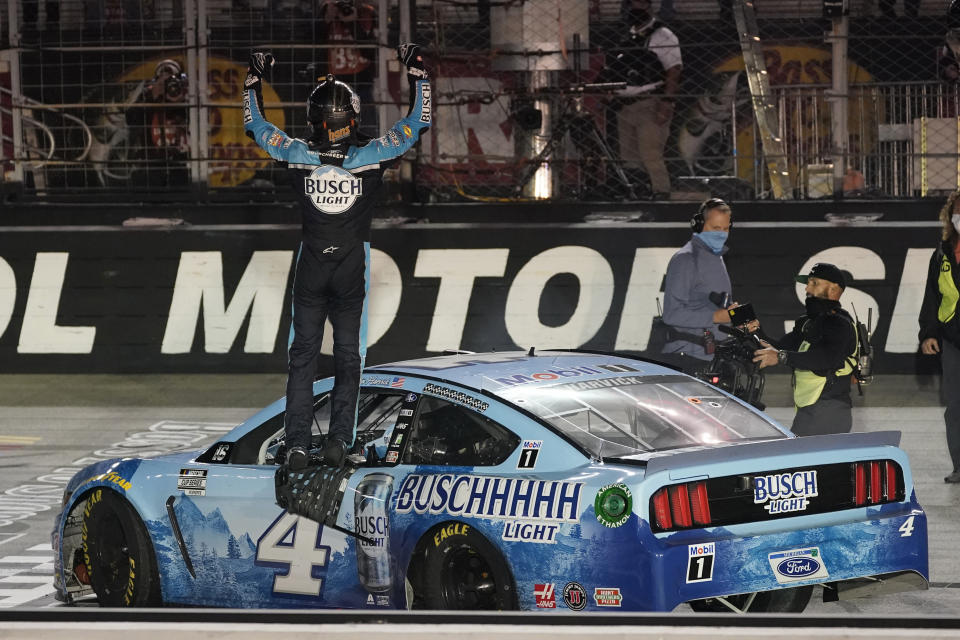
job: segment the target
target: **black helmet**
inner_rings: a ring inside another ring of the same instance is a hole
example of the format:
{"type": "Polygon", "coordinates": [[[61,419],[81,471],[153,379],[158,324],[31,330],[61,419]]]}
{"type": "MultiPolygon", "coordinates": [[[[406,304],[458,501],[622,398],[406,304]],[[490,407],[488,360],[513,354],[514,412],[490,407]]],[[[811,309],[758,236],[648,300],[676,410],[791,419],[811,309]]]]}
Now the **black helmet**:
{"type": "Polygon", "coordinates": [[[329,73],[312,91],[307,102],[307,119],[310,129],[309,141],[313,147],[321,148],[356,143],[359,124],[360,102],[358,95],[345,83],[337,80],[329,73]]]}

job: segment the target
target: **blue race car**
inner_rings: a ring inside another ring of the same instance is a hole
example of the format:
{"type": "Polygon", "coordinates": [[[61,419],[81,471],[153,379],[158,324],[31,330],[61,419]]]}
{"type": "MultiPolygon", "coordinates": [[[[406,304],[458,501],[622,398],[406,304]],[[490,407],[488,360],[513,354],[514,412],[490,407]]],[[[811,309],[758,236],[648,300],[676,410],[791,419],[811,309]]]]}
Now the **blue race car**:
{"type": "MultiPolygon", "coordinates": [[[[357,442],[345,466],[291,475],[282,464],[284,400],[275,401],[206,450],[147,459],[125,458],[90,465],[69,482],[53,533],[57,598],[69,603],[93,591],[104,606],[192,605],[255,608],[489,609],[623,611],[670,611],[683,603],[708,611],[802,611],[819,583],[826,599],[928,587],[927,523],[896,431],[798,438],[752,407],[706,383],[654,363],[611,355],[553,351],[445,356],[372,367],[362,376],[357,442]]],[[[315,445],[321,446],[329,417],[332,378],[315,382],[315,445]]]]}

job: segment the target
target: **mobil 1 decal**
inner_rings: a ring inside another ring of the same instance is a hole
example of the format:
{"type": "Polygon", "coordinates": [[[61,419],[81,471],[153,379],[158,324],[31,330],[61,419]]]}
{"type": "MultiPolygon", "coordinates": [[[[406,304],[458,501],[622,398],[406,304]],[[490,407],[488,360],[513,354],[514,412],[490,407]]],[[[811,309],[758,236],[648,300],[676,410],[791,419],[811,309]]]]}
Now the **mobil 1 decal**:
{"type": "Polygon", "coordinates": [[[691,583],[711,581],[715,555],[715,542],[692,545],[688,545],[688,562],[686,582],[691,583]]]}
{"type": "Polygon", "coordinates": [[[543,440],[524,440],[522,446],[520,455],[516,469],[534,469],[535,467],[539,452],[542,449],[543,440]]]}

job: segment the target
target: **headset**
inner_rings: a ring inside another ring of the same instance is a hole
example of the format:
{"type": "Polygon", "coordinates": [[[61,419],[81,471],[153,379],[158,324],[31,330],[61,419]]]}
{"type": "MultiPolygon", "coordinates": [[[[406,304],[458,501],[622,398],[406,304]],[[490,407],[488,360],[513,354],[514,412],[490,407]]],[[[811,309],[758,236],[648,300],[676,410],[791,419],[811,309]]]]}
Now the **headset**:
{"type": "Polygon", "coordinates": [[[730,209],[729,205],[723,199],[715,197],[711,197],[700,204],[699,208],[690,221],[690,228],[696,233],[702,232],[704,226],[707,211],[716,208],[723,208],[730,209]]]}

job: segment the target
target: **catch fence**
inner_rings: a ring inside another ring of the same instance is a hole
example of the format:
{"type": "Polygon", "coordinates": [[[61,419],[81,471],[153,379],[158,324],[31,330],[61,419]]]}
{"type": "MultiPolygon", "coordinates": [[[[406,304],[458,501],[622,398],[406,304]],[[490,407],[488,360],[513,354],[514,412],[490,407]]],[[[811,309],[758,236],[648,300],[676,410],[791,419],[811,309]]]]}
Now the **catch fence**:
{"type": "Polygon", "coordinates": [[[286,199],[290,191],[286,176],[243,132],[240,99],[248,52],[270,49],[278,60],[263,86],[267,118],[292,135],[306,134],[304,103],[317,78],[331,72],[354,86],[363,101],[363,133],[377,137],[406,110],[406,84],[392,48],[409,38],[424,44],[434,83],[434,127],[398,167],[389,173],[385,198],[430,202],[558,200],[629,201],[667,196],[650,181],[660,136],[671,198],[699,198],[707,192],[735,199],[849,197],[915,198],[956,190],[960,178],[957,70],[948,4],[937,1],[852,1],[844,22],[824,17],[821,0],[695,0],[654,2],[650,12],[676,36],[676,42],[642,31],[631,39],[631,3],[614,0],[157,0],[143,3],[126,0],[10,0],[0,12],[0,189],[35,198],[190,198],[213,195],[286,199]],[[775,146],[764,142],[744,46],[755,35],[763,61],[771,108],[776,115],[775,146]],[[678,48],[682,62],[675,87],[663,81],[662,60],[673,60],[678,48]],[[786,167],[788,190],[777,192],[768,175],[774,158],[786,167]],[[757,34],[738,29],[735,12],[747,4],[756,17],[757,34]],[[624,137],[622,126],[653,121],[639,139],[624,137]],[[624,97],[623,89],[654,77],[652,91],[624,97]]]}

